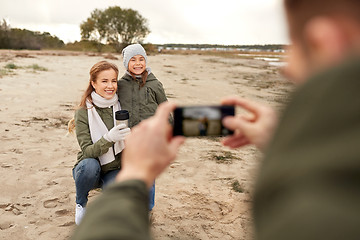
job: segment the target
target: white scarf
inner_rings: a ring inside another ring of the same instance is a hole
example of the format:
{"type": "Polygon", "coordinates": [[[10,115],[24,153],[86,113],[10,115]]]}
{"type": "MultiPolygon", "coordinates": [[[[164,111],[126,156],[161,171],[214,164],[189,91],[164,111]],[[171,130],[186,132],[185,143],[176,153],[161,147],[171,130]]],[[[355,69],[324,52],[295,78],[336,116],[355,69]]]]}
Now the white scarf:
{"type": "MultiPolygon", "coordinates": [[[[86,103],[88,116],[88,120],[91,138],[93,143],[95,143],[104,135],[108,132],[108,130],[105,124],[102,120],[95,108],[87,99],[86,103]]],[[[115,112],[121,109],[120,103],[119,103],[117,95],[115,94],[112,99],[107,100],[99,95],[94,91],[91,94],[94,105],[101,108],[113,107],[113,112],[114,126],[116,125],[115,112]]],[[[105,154],[99,156],[100,164],[104,165],[111,162],[115,160],[115,156],[124,149],[124,143],[125,142],[121,141],[114,144],[115,155],[111,146],[105,154]]]]}

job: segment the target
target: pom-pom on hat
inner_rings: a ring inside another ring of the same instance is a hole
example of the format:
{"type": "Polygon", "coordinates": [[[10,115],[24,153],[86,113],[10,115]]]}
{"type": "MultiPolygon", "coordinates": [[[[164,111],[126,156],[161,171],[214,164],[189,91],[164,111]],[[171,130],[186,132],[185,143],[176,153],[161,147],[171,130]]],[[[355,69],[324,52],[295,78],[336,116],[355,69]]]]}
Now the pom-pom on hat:
{"type": "Polygon", "coordinates": [[[124,65],[127,70],[128,68],[128,64],[131,58],[137,55],[140,55],[144,57],[145,58],[145,62],[147,62],[147,57],[145,49],[139,44],[133,44],[128,46],[122,50],[123,62],[124,65]]]}

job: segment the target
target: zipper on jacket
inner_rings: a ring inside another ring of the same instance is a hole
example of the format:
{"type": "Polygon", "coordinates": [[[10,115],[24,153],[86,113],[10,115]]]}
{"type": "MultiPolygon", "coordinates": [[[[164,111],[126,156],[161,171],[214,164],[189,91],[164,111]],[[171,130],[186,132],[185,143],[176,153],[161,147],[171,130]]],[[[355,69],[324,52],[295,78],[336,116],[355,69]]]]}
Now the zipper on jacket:
{"type": "Polygon", "coordinates": [[[147,88],[146,91],[146,104],[150,103],[149,102],[150,97],[149,88],[147,88]]]}

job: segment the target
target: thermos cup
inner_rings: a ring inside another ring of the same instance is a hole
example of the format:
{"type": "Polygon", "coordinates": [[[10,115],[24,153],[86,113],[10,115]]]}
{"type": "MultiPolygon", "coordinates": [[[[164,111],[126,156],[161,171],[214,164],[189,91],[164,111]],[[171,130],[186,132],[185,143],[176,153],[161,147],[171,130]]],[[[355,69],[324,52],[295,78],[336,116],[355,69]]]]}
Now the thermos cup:
{"type": "Polygon", "coordinates": [[[128,126],[129,112],[126,110],[120,110],[115,112],[116,125],[123,124],[125,124],[127,128],[128,126]]]}

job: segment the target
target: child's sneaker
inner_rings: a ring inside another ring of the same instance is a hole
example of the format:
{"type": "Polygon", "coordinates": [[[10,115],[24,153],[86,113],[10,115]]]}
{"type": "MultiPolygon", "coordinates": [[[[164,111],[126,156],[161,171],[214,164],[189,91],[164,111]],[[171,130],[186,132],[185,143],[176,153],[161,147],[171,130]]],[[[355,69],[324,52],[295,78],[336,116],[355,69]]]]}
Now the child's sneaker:
{"type": "Polygon", "coordinates": [[[79,225],[85,213],[86,209],[87,208],[83,208],[80,204],[76,204],[75,219],[76,226],[77,225],[79,225]]]}

